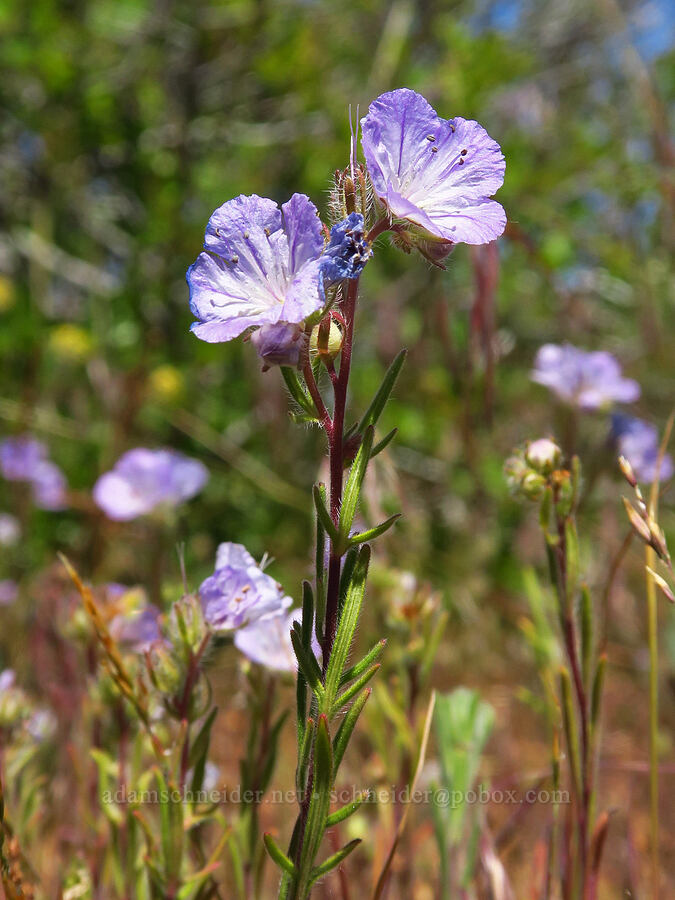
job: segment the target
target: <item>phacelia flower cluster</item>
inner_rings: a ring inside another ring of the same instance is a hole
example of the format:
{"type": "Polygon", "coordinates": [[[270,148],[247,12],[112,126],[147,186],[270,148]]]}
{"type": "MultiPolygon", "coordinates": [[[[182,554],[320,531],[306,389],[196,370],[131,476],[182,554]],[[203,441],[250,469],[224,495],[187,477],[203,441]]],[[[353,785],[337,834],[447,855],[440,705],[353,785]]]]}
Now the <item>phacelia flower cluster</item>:
{"type": "Polygon", "coordinates": [[[111,471],[102,475],[95,484],[93,491],[94,500],[111,520],[128,521],[152,512],[161,507],[175,507],[190,499],[200,492],[208,479],[208,471],[202,463],[172,450],[164,449],[156,450],[137,448],[126,452],[117,462],[111,471]]]}
{"type": "Polygon", "coordinates": [[[537,353],[532,374],[532,380],[547,387],[563,401],[582,410],[596,410],[608,407],[615,403],[629,403],[638,399],[641,393],[639,384],[634,380],[623,377],[620,364],[612,354],[604,351],[587,352],[569,344],[558,345],[546,344],[541,347],[537,353]]]}
{"type": "Polygon", "coordinates": [[[60,468],[48,458],[48,451],[46,445],[29,435],[5,438],[0,444],[0,472],[7,481],[22,481],[31,484],[34,503],[40,508],[52,511],[64,509],[66,505],[67,482],[60,468]]]}

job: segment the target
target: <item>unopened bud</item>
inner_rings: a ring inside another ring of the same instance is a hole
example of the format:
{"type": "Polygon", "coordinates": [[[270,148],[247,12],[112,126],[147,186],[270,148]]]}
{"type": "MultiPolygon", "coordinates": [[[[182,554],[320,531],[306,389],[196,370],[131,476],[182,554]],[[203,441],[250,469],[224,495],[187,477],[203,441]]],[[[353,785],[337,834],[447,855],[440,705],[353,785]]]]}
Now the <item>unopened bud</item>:
{"type": "Polygon", "coordinates": [[[337,322],[331,318],[330,323],[327,330],[324,323],[320,323],[314,327],[311,334],[310,341],[310,353],[328,357],[333,360],[340,351],[343,343],[343,333],[337,322]]]}
{"type": "Polygon", "coordinates": [[[619,456],[618,461],[619,466],[626,480],[633,488],[637,488],[637,480],[634,474],[633,469],[629,461],[623,456],[619,456]]]}
{"type": "Polygon", "coordinates": [[[534,468],[542,474],[548,474],[560,465],[562,457],[562,452],[559,446],[554,442],[546,437],[532,442],[527,446],[525,456],[528,463],[534,468]]]}

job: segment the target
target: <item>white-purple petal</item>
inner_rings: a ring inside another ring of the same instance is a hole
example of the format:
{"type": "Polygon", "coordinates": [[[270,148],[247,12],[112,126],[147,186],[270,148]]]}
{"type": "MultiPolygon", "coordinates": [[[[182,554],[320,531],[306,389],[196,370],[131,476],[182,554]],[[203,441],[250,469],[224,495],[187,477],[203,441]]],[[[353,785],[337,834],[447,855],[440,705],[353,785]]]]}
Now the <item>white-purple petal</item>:
{"type": "Polygon", "coordinates": [[[562,400],[585,410],[594,410],[610,405],[614,402],[628,403],[637,400],[640,395],[640,386],[636,381],[622,377],[620,364],[613,355],[605,351],[588,352],[568,344],[561,345],[545,344],[538,350],[531,376],[532,380],[549,388],[562,400]]]}
{"type": "Polygon", "coordinates": [[[294,194],[281,210],[273,201],[255,195],[238,197],[225,203],[214,212],[207,226],[204,250],[188,270],[187,279],[190,290],[190,307],[197,320],[190,329],[206,342],[222,342],[236,337],[251,327],[281,322],[299,323],[322,308],[325,302],[324,282],[318,259],[323,247],[321,225],[316,208],[305,195],[294,194]]]}
{"type": "Polygon", "coordinates": [[[399,89],[382,95],[370,105],[368,114],[362,121],[362,143],[371,179],[376,192],[394,218],[405,219],[425,230],[439,240],[480,244],[494,240],[502,234],[506,223],[505,213],[500,204],[489,199],[503,184],[505,163],[500,147],[478,123],[458,117],[450,120],[441,119],[422,96],[408,89],[399,89]]]}

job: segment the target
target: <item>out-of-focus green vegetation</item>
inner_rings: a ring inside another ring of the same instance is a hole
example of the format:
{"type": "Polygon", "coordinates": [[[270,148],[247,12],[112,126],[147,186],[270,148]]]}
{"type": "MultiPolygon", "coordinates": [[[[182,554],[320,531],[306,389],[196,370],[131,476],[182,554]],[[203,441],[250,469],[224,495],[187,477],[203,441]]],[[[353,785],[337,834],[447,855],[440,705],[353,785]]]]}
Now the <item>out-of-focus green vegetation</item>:
{"type": "MultiPolygon", "coordinates": [[[[291,424],[279,372],[264,373],[246,344],[205,345],[190,335],[185,271],[200,249],[205,224],[214,207],[242,192],[285,200],[294,191],[306,192],[325,214],[331,172],[349,159],[348,107],[362,109],[383,90],[406,85],[422,92],[442,115],[477,118],[502,146],[508,165],[500,196],[510,221],[499,247],[499,279],[494,293],[477,289],[483,253],[459,246],[441,273],[382,244],[362,280],[352,408],[366,403],[400,345],[409,347],[409,358],[381,427],[400,429],[396,441],[377,462],[371,513],[404,511],[404,519],[384,541],[378,565],[409,570],[439,591],[451,618],[434,676],[439,685],[482,685],[497,708],[495,772],[536,758],[508,725],[520,681],[535,682],[532,660],[517,623],[526,610],[521,564],[543,560],[529,515],[510,501],[502,475],[503,460],[516,443],[550,433],[572,441],[568,418],[528,376],[535,350],[544,342],[562,340],[615,353],[644,390],[636,412],[662,427],[673,403],[674,234],[673,150],[666,119],[675,96],[673,53],[665,39],[674,22],[667,3],[565,0],[509,2],[246,0],[203,2],[132,0],[2,0],[0,80],[0,434],[30,431],[45,441],[70,482],[72,503],[65,514],[34,511],[15,485],[1,483],[0,511],[18,511],[23,531],[21,544],[3,554],[1,577],[19,579],[22,595],[0,649],[0,662],[30,667],[15,654],[26,642],[44,573],[63,550],[92,581],[148,581],[153,537],[145,525],[111,525],[89,498],[93,482],[128,447],[169,445],[201,459],[212,472],[208,490],[181,510],[176,537],[185,542],[188,579],[193,586],[211,570],[217,542],[232,539],[276,558],[275,573],[292,593],[308,569],[311,532],[310,484],[316,479],[322,436],[291,424]]],[[[633,706],[645,684],[643,604],[638,564],[619,577],[610,629],[621,691],[610,701],[610,754],[620,768],[646,756],[633,706]]],[[[608,418],[593,414],[578,422],[576,444],[588,475],[583,554],[590,581],[602,585],[626,530],[620,507],[621,483],[607,442],[608,418]]],[[[646,780],[624,774],[617,803],[646,798],[646,780]]],[[[672,493],[665,493],[662,524],[673,533],[672,493]]],[[[673,718],[672,697],[664,693],[664,739],[673,718]]],[[[618,830],[639,844],[624,808],[618,830]]],[[[178,565],[167,555],[165,580],[178,583],[178,565]]]]}

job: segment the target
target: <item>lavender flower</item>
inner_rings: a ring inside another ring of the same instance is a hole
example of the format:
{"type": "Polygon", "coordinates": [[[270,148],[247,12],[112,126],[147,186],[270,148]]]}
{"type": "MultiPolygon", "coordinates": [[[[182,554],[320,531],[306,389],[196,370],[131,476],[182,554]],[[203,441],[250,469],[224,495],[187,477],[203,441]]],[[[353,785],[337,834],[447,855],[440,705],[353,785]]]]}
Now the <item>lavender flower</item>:
{"type": "Polygon", "coordinates": [[[649,483],[654,481],[658,475],[660,481],[668,480],[673,475],[675,468],[672,457],[668,454],[664,454],[660,467],[660,471],[657,470],[660,442],[657,428],[641,419],[617,413],[612,416],[611,434],[616,444],[619,454],[625,457],[629,462],[638,481],[649,483]]]}
{"type": "Polygon", "coordinates": [[[13,579],[4,579],[0,581],[0,607],[4,607],[12,605],[18,597],[18,585],[13,579]]]}
{"type": "Polygon", "coordinates": [[[265,573],[242,545],[233,543],[223,543],[218,548],[215,572],[201,584],[199,592],[205,619],[215,631],[231,631],[267,615],[281,613],[289,607],[292,601],[283,592],[281,586],[265,573]]]}
{"type": "Polygon", "coordinates": [[[332,283],[347,279],[353,279],[360,275],[367,262],[373,255],[372,247],[366,239],[363,215],[354,212],[331,228],[329,243],[321,260],[323,274],[328,283],[332,283]]]}
{"type": "Polygon", "coordinates": [[[4,439],[0,446],[0,471],[7,480],[29,482],[32,486],[35,505],[41,508],[54,511],[65,508],[67,485],[65,477],[57,465],[49,460],[46,445],[29,435],[4,439]]]}
{"type": "Polygon", "coordinates": [[[280,209],[274,201],[256,196],[241,196],[225,203],[213,213],[207,226],[203,251],[187,272],[191,310],[198,320],[191,329],[199,338],[208,342],[221,342],[233,339],[250,327],[286,323],[299,323],[312,314],[321,310],[325,303],[324,280],[319,260],[324,244],[322,229],[316,208],[306,195],[296,193],[280,209]]]}
{"type": "Polygon", "coordinates": [[[640,397],[640,387],[636,381],[622,377],[620,365],[614,356],[604,351],[587,352],[568,344],[561,345],[547,344],[540,348],[536,356],[532,380],[549,388],[562,400],[583,410],[595,410],[609,405],[613,402],[632,402],[640,397]]]}
{"type": "Polygon", "coordinates": [[[371,180],[376,193],[386,206],[392,218],[405,220],[420,228],[427,239],[449,243],[483,244],[499,238],[505,228],[506,216],[502,206],[489,198],[503,185],[505,162],[500,147],[477,122],[458,117],[448,120],[441,119],[422,96],[409,89],[400,89],[380,95],[370,106],[367,116],[361,120],[363,148],[371,180]]]}
{"type": "Polygon", "coordinates": [[[208,472],[202,463],[171,450],[154,450],[139,448],[128,451],[120,458],[111,471],[102,475],[95,484],[93,491],[94,500],[112,520],[127,521],[149,513],[161,506],[176,506],[194,496],[202,489],[208,478],[208,472]]]}
{"type": "Polygon", "coordinates": [[[15,686],[16,682],[16,676],[14,670],[10,669],[4,669],[0,674],[0,694],[5,693],[15,686]]]}
{"type": "Polygon", "coordinates": [[[127,647],[134,652],[143,652],[162,637],[159,625],[160,609],[153,604],[147,604],[142,608],[115,616],[110,623],[109,629],[112,636],[117,642],[127,647]]]}
{"type": "MultiPolygon", "coordinates": [[[[273,671],[286,672],[293,672],[297,670],[297,661],[293,650],[290,636],[293,623],[301,620],[302,612],[299,608],[290,612],[280,611],[275,614],[264,616],[237,630],[234,637],[234,642],[238,649],[253,662],[273,671]]],[[[313,649],[315,656],[321,656],[318,641],[313,636],[313,649]]]]}

